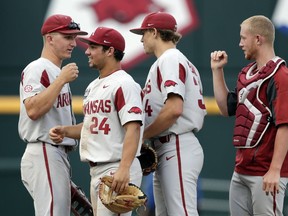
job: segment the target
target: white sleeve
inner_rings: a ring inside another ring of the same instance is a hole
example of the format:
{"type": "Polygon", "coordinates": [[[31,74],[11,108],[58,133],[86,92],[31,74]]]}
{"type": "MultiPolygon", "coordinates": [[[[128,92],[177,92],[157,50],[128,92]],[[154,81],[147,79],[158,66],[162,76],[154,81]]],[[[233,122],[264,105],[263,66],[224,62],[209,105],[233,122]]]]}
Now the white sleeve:
{"type": "Polygon", "coordinates": [[[140,121],[142,125],[143,118],[142,117],[143,111],[142,106],[141,89],[139,85],[133,81],[128,81],[121,85],[121,90],[123,93],[125,104],[118,112],[121,124],[123,125],[128,122],[133,121],[140,121]]]}
{"type": "Polygon", "coordinates": [[[186,75],[186,72],[183,66],[182,68],[181,65],[179,61],[178,60],[178,56],[171,55],[167,55],[166,57],[160,60],[158,65],[162,80],[161,88],[163,103],[166,101],[169,93],[177,94],[181,96],[183,98],[185,98],[185,81],[184,81],[180,79],[185,79],[186,75]]]}

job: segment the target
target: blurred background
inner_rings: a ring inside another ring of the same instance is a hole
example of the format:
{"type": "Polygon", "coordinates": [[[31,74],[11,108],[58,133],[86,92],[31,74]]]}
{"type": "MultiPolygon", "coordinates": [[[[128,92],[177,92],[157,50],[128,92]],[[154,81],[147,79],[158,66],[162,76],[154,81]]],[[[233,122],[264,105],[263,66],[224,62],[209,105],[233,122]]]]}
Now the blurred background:
{"type": "MultiPolygon", "coordinates": [[[[18,91],[20,75],[26,65],[40,56],[42,47],[42,39],[40,31],[44,19],[54,13],[63,13],[71,16],[75,22],[79,22],[82,29],[90,33],[97,27],[102,25],[117,28],[125,37],[127,45],[123,68],[143,87],[147,73],[155,58],[144,55],[142,45],[140,41],[141,37],[130,33],[128,29],[140,26],[143,17],[149,12],[161,10],[173,14],[178,22],[178,30],[183,36],[178,45],[179,49],[190,59],[200,72],[204,88],[204,94],[208,113],[203,128],[197,135],[203,147],[205,156],[204,164],[199,181],[199,212],[201,216],[224,216],[229,215],[228,202],[228,192],[230,179],[233,172],[235,151],[231,143],[234,118],[225,118],[219,115],[213,96],[212,82],[210,66],[210,52],[216,50],[226,50],[229,56],[229,62],[226,67],[225,73],[227,84],[230,89],[234,88],[238,73],[244,65],[248,64],[239,46],[239,26],[242,21],[250,16],[262,14],[272,19],[277,28],[275,46],[276,54],[288,61],[288,37],[286,23],[288,23],[287,6],[287,0],[243,0],[239,1],[223,0],[212,1],[206,0],[177,0],[173,1],[159,0],[45,0],[12,1],[2,0],[0,4],[1,9],[0,18],[1,22],[0,83],[0,116],[1,140],[0,149],[0,170],[1,200],[0,205],[1,215],[18,215],[29,216],[34,215],[33,203],[31,198],[21,182],[20,171],[20,161],[26,145],[19,139],[17,127],[19,106],[18,91]]],[[[71,84],[73,95],[73,104],[78,123],[82,121],[81,106],[81,99],[87,85],[98,76],[98,72],[88,67],[87,58],[84,53],[85,48],[80,44],[74,51],[71,59],[65,61],[64,65],[70,62],[75,62],[79,65],[80,74],[78,79],[71,84]]],[[[80,162],[78,151],[70,153],[72,168],[72,180],[81,187],[89,197],[89,169],[88,164],[80,162]]],[[[138,209],[138,215],[153,216],[154,205],[151,184],[152,175],[143,178],[142,188],[147,193],[149,200],[146,210],[138,209]]],[[[285,215],[288,215],[288,202],[286,197],[285,204],[285,215]]]]}

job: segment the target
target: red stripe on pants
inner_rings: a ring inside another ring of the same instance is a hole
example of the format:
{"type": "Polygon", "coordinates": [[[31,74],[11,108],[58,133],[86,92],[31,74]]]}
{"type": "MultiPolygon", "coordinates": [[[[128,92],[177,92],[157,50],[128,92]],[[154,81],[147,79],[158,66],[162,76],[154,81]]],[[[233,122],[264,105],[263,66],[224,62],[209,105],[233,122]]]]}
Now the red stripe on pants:
{"type": "Polygon", "coordinates": [[[188,216],[187,210],[186,208],[185,197],[183,183],[182,172],[181,159],[180,148],[179,137],[180,136],[176,135],[176,150],[177,154],[178,166],[180,182],[180,187],[181,195],[183,206],[185,213],[186,216],[188,216]]]}
{"type": "Polygon", "coordinates": [[[50,212],[51,210],[51,216],[53,216],[53,204],[54,200],[53,195],[53,191],[51,177],[49,167],[47,152],[45,143],[42,143],[44,158],[46,170],[47,173],[49,186],[52,200],[51,201],[50,212]]]}

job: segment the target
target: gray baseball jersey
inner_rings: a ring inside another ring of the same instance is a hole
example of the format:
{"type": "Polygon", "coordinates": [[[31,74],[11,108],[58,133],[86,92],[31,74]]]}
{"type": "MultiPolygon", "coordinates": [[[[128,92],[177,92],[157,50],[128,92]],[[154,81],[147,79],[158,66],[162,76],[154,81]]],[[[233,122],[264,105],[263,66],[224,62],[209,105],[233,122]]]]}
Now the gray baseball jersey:
{"type": "MultiPolygon", "coordinates": [[[[72,111],[71,102],[71,92],[68,83],[64,85],[59,95],[52,108],[42,117],[37,120],[31,120],[28,116],[25,109],[24,100],[41,92],[49,86],[56,78],[60,72],[60,68],[55,65],[50,61],[44,58],[39,58],[28,65],[24,70],[22,74],[19,91],[20,91],[20,112],[19,123],[18,128],[20,137],[27,143],[32,143],[41,141],[47,143],[54,143],[50,140],[48,131],[53,127],[57,125],[70,125],[75,124],[75,119],[74,115],[72,111]]],[[[60,145],[75,145],[76,141],[72,139],[66,137],[60,145]]]]}

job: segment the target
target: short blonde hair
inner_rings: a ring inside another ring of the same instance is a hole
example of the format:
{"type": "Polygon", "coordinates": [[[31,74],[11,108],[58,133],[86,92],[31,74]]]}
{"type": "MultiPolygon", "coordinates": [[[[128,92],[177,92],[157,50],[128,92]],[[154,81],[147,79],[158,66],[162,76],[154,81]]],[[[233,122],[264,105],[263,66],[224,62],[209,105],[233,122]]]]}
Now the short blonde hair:
{"type": "Polygon", "coordinates": [[[249,31],[253,34],[258,34],[266,38],[268,43],[269,43],[273,44],[275,39],[275,28],[271,20],[268,18],[262,15],[257,15],[248,18],[242,22],[240,26],[244,25],[242,24],[247,24],[249,31]]]}

